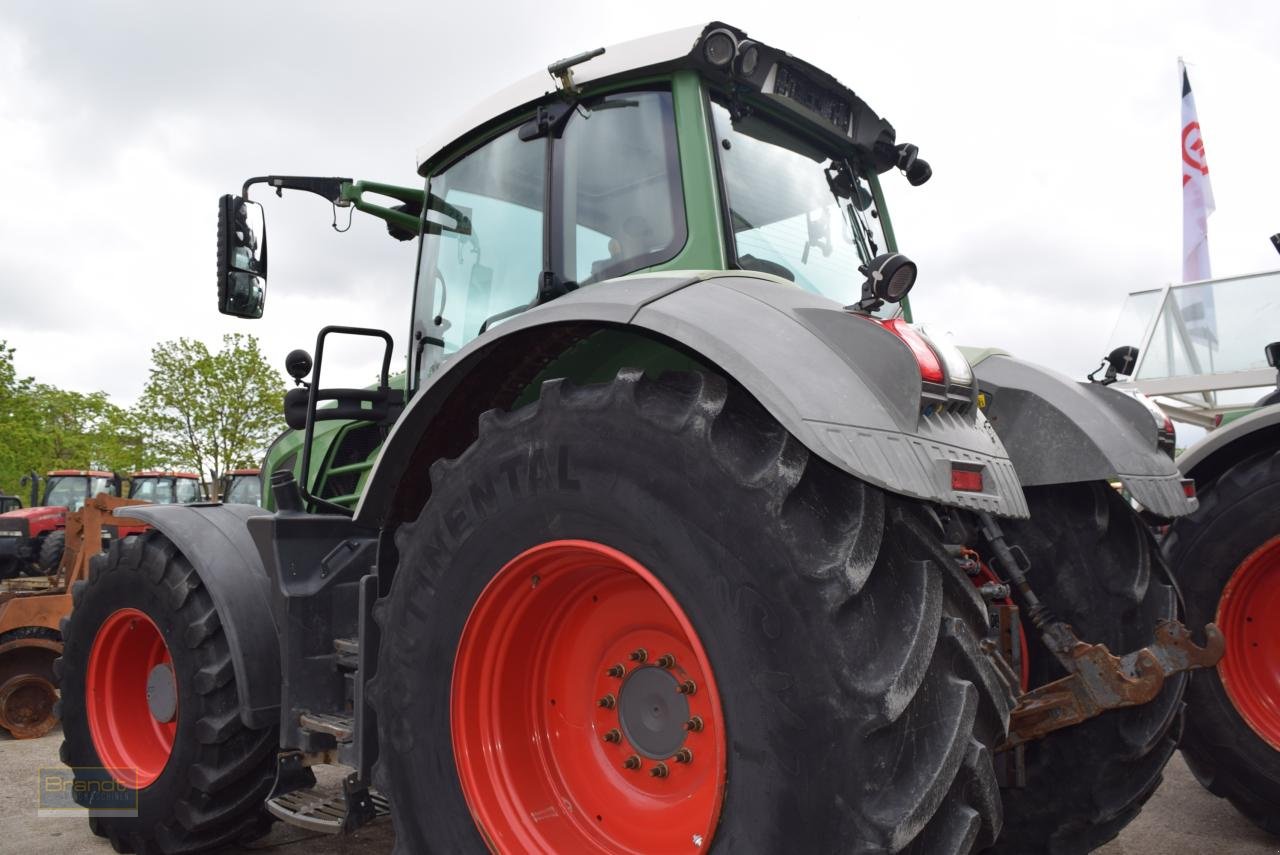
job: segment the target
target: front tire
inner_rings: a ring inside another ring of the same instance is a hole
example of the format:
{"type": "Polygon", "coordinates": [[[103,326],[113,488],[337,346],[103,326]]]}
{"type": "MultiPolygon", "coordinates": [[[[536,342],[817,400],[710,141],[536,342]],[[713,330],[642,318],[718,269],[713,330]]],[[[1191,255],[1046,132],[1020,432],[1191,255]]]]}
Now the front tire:
{"type": "Polygon", "coordinates": [[[986,611],[969,581],[941,547],[937,520],[923,506],[885,494],[815,459],[744,392],[715,375],[680,374],[653,381],[625,369],[612,383],[580,388],[552,380],[534,405],[481,417],[478,440],[459,458],[432,466],[432,496],[418,520],[398,531],[399,565],[390,594],[374,612],[383,629],[374,694],[381,741],[376,783],[391,799],[398,852],[568,851],[964,853],[993,842],[1002,822],[990,751],[1004,736],[1012,697],[977,644],[986,631],[986,611]]]}
{"type": "MultiPolygon", "coordinates": [[[[74,609],[64,623],[65,650],[58,664],[64,737],[59,756],[67,766],[136,770],[112,776],[137,794],[137,816],[90,816],[92,832],[108,838],[117,852],[159,853],[196,852],[254,839],[266,833],[271,821],[262,804],[273,782],[277,735],[274,728],[250,730],[241,723],[236,683],[228,644],[210,596],[188,559],[164,536],[153,532],[113,543],[106,554],[92,558],[90,579],[73,587],[74,609]]],[[[92,809],[91,800],[79,802],[92,809]]]]}
{"type": "Polygon", "coordinates": [[[38,554],[37,565],[38,575],[52,575],[56,573],[61,562],[65,547],[65,530],[55,530],[45,537],[38,554]]]}
{"type": "Polygon", "coordinates": [[[1216,668],[1194,671],[1188,692],[1188,724],[1180,746],[1191,771],[1209,791],[1230,801],[1242,814],[1269,833],[1280,835],[1280,667],[1280,635],[1276,629],[1280,616],[1280,453],[1270,452],[1237,463],[1200,492],[1200,508],[1193,514],[1174,523],[1164,548],[1184,594],[1190,626],[1200,626],[1211,621],[1217,622],[1227,642],[1226,654],[1216,668]]]}
{"type": "MultiPolygon", "coordinates": [[[[1031,518],[1003,523],[1009,541],[1023,547],[1031,562],[1028,579],[1043,602],[1085,641],[1105,644],[1118,657],[1151,643],[1159,620],[1177,618],[1177,599],[1158,549],[1145,524],[1116,491],[1104,483],[1026,488],[1031,518]]],[[[1138,813],[1162,780],[1162,770],[1174,751],[1182,723],[1185,672],[1169,678],[1159,694],[1146,705],[1112,711],[1026,744],[1026,787],[1004,789],[1005,828],[996,851],[1004,853],[1087,853],[1115,837],[1138,813]]],[[[1028,621],[1023,621],[1029,644],[1030,687],[1037,687],[1065,676],[1065,671],[1041,641],[1028,621]]]]}

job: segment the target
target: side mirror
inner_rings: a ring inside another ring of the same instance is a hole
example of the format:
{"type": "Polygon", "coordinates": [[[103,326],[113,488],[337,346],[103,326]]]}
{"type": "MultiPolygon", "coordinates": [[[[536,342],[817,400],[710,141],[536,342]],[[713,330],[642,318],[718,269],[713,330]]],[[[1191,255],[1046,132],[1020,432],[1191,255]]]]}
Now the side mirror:
{"type": "Polygon", "coordinates": [[[240,197],[226,194],[219,201],[218,224],[218,299],[220,313],[253,320],[262,317],[264,308],[267,272],[267,256],[264,213],[261,206],[240,197]]]}

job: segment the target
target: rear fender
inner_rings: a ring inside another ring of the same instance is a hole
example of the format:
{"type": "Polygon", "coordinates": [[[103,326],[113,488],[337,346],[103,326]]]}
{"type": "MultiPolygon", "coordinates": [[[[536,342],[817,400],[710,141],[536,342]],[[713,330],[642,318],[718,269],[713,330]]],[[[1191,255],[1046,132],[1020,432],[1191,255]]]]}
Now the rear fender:
{"type": "Polygon", "coordinates": [[[247,727],[255,729],[277,725],[281,693],[281,674],[278,641],[271,605],[272,586],[247,527],[249,518],[270,514],[266,510],[248,505],[194,504],[133,506],[119,509],[116,515],[145,520],[174,544],[192,564],[214,604],[230,650],[239,698],[240,718],[247,727]]]}
{"type": "Polygon", "coordinates": [[[986,414],[1008,451],[1022,483],[1027,486],[1119,479],[1132,496],[1151,512],[1167,518],[1189,514],[1198,506],[1195,499],[1186,499],[1181,482],[1182,477],[1172,459],[1157,449],[1157,429],[1150,413],[1137,400],[1100,384],[1079,382],[1037,365],[1001,353],[979,361],[973,369],[987,400],[986,414]]]}
{"type": "Polygon", "coordinates": [[[638,276],[588,287],[512,318],[459,351],[414,397],[382,448],[356,513],[356,521],[375,528],[415,517],[429,491],[426,473],[433,460],[462,453],[450,440],[474,430],[477,401],[509,407],[517,394],[496,395],[491,391],[537,375],[524,364],[546,358],[545,347],[567,349],[602,327],[626,328],[693,357],[742,385],[812,453],[850,474],[895,493],[919,499],[1012,516],[1026,516],[1027,509],[1016,475],[1001,442],[977,408],[922,417],[920,371],[908,347],[878,324],[844,311],[835,303],[779,281],[736,272],[699,274],[680,278],[663,275],[638,276]],[[984,492],[957,492],[950,486],[953,461],[984,471],[984,492]]]}
{"type": "Polygon", "coordinates": [[[1271,405],[1239,418],[1212,431],[1178,457],[1176,463],[1186,477],[1194,478],[1199,486],[1207,485],[1232,466],[1248,457],[1280,448],[1280,405],[1271,405]]]}

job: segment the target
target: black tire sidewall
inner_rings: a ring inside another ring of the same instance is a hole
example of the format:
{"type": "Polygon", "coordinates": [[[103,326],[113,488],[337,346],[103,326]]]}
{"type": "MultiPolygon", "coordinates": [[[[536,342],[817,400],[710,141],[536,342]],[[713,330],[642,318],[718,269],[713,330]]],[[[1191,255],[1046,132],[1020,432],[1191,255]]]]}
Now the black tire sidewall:
{"type": "MultiPolygon", "coordinates": [[[[428,809],[432,852],[485,851],[460,787],[452,756],[449,691],[454,657],[465,621],[482,590],[505,563],[531,547],[556,539],[592,540],[622,551],[650,570],[680,603],[705,648],[717,681],[729,742],[726,793],[714,843],[717,851],[821,851],[827,840],[822,816],[831,797],[821,797],[829,770],[804,767],[802,758],[831,757],[840,716],[823,706],[832,679],[814,648],[823,642],[822,626],[814,626],[813,590],[803,590],[781,537],[759,522],[769,497],[738,482],[707,457],[690,454],[689,445],[643,425],[623,426],[628,436],[604,433],[554,417],[537,430],[505,435],[514,448],[481,448],[450,467],[435,487],[431,508],[402,545],[398,584],[414,583],[390,620],[407,634],[384,636],[383,646],[403,644],[412,633],[421,632],[421,644],[407,644],[403,658],[418,662],[417,691],[393,681],[387,688],[393,722],[413,722],[397,728],[382,711],[378,720],[395,735],[383,740],[382,761],[390,767],[394,797],[428,809]],[[488,474],[498,486],[496,507],[478,513],[467,486],[488,474]],[[533,490],[523,475],[515,492],[500,471],[511,461],[525,473],[538,469],[551,475],[545,490],[533,490]],[[427,757],[442,758],[433,773],[422,774],[427,757]]],[[[407,840],[409,851],[426,848],[426,840],[407,840]]]]}
{"type": "MultiPolygon", "coordinates": [[[[1230,470],[1209,489],[1220,492],[1203,516],[1194,516],[1196,527],[1194,533],[1175,523],[1178,540],[1173,541],[1169,556],[1183,593],[1189,627],[1199,627],[1216,620],[1223,590],[1237,569],[1252,552],[1280,533],[1280,480],[1272,478],[1251,486],[1236,480],[1253,468],[1269,464],[1266,456],[1247,461],[1230,470]]],[[[1280,751],[1264,741],[1242,717],[1224,687],[1218,668],[1194,671],[1188,691],[1190,729],[1187,742],[1199,742],[1198,733],[1208,737],[1209,743],[1195,755],[1215,758],[1215,764],[1228,762],[1227,751],[1232,765],[1242,765],[1254,777],[1250,789],[1269,779],[1274,790],[1270,798],[1280,798],[1280,751]]]]}

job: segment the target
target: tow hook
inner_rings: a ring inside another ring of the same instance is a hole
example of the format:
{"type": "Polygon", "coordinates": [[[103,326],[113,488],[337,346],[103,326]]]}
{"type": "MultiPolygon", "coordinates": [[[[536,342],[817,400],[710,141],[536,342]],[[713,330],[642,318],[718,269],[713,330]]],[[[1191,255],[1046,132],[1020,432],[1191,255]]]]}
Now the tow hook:
{"type": "Polygon", "coordinates": [[[1055,629],[1069,633],[1074,642],[1069,654],[1073,665],[1068,676],[1022,694],[1011,715],[1010,735],[1000,750],[1006,750],[1042,737],[1054,731],[1077,724],[1108,710],[1144,704],[1152,700],[1160,691],[1166,679],[1176,673],[1216,665],[1225,652],[1224,636],[1213,622],[1205,627],[1206,644],[1203,648],[1194,643],[1187,628],[1178,621],[1162,621],[1156,627],[1154,644],[1122,657],[1113,656],[1105,645],[1081,642],[1066,624],[1060,622],[1055,629]]]}
{"type": "Polygon", "coordinates": [[[1225,652],[1225,638],[1213,622],[1205,626],[1205,647],[1194,644],[1189,630],[1179,621],[1161,621],[1156,627],[1154,644],[1117,658],[1104,644],[1091,644],[1079,639],[1070,625],[1054,617],[1033,591],[1027,579],[1028,559],[1016,546],[1009,547],[997,522],[988,512],[978,512],[983,536],[992,548],[994,561],[1012,582],[1026,608],[1026,614],[1049,650],[1069,675],[1021,695],[1011,715],[1009,737],[1000,750],[1011,749],[1066,727],[1081,723],[1108,710],[1144,704],[1155,698],[1171,674],[1217,665],[1225,652]]]}

